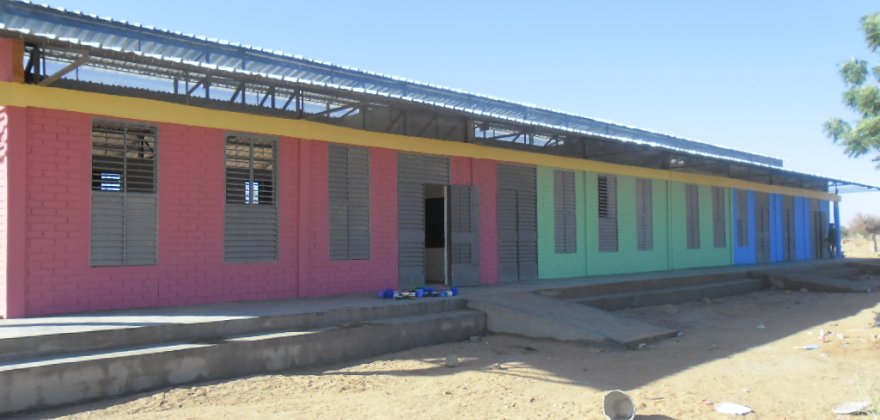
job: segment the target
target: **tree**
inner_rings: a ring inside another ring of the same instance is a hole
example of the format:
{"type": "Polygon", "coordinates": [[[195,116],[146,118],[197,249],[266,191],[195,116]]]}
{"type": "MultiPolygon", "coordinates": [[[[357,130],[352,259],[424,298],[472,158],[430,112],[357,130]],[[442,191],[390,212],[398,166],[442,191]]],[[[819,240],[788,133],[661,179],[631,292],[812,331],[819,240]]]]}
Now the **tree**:
{"type": "Polygon", "coordinates": [[[867,237],[870,236],[873,242],[873,246],[874,252],[880,252],[878,249],[877,235],[880,234],[880,217],[858,213],[857,213],[850,223],[850,232],[863,235],[867,237]]]}
{"type": "MultiPolygon", "coordinates": [[[[858,157],[872,152],[878,155],[871,160],[876,163],[876,168],[880,171],[880,84],[880,65],[871,68],[870,72],[873,78],[869,78],[868,62],[854,57],[841,66],[840,74],[847,88],[843,95],[843,101],[846,106],[856,112],[859,118],[852,125],[843,119],[835,118],[826,121],[824,125],[824,131],[834,142],[842,145],[847,155],[851,157],[858,157]]],[[[868,47],[873,52],[877,52],[880,47],[880,13],[875,13],[862,17],[861,24],[868,47]]]]}

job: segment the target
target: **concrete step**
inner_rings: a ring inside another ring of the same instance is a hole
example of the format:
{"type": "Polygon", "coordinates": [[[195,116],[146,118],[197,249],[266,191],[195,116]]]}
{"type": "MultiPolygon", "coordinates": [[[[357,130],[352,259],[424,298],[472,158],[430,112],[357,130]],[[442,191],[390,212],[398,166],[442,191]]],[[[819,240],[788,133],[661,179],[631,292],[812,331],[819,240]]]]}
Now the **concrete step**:
{"type": "MultiPolygon", "coordinates": [[[[166,317],[159,316],[145,317],[131,316],[131,327],[102,329],[66,333],[36,334],[0,339],[0,361],[26,357],[36,357],[67,353],[95,351],[123,347],[131,347],[183,341],[202,340],[233,335],[276,330],[305,330],[340,324],[364,322],[369,320],[446,312],[466,308],[465,300],[458,298],[437,298],[392,302],[376,300],[372,306],[342,307],[323,310],[310,310],[304,301],[304,310],[297,313],[274,313],[270,311],[229,315],[228,311],[216,316],[211,312],[166,317]]],[[[68,323],[73,327],[92,324],[101,324],[99,313],[79,316],[44,317],[37,320],[40,324],[61,325],[68,323]]],[[[124,314],[113,317],[107,324],[117,324],[126,319],[124,314]]],[[[23,320],[20,328],[28,328],[27,320],[23,320]]]]}
{"type": "Polygon", "coordinates": [[[422,346],[464,340],[471,336],[485,334],[486,314],[466,309],[446,312],[369,320],[361,323],[302,330],[284,330],[219,338],[198,342],[165,344],[7,361],[0,364],[0,414],[46,408],[146,391],[170,386],[335,363],[380,355],[422,346]]]}
{"type": "Polygon", "coordinates": [[[469,307],[483,311],[487,316],[487,328],[489,332],[519,335],[538,338],[547,338],[565,341],[576,341],[594,343],[612,342],[635,348],[640,344],[678,335],[676,331],[652,325],[594,308],[544,296],[534,293],[512,293],[506,294],[469,298],[469,307]]]}
{"type": "Polygon", "coordinates": [[[737,279],[680,287],[600,295],[571,299],[572,302],[590,306],[605,310],[617,310],[637,307],[680,303],[700,300],[706,298],[716,298],[731,295],[747,293],[764,289],[767,285],[763,280],[752,278],[737,278],[737,279]]]}
{"type": "Polygon", "coordinates": [[[817,270],[813,270],[811,273],[834,278],[845,279],[849,279],[857,276],[862,274],[862,270],[857,267],[848,265],[843,265],[836,267],[831,267],[824,269],[817,270]]]}
{"type": "Polygon", "coordinates": [[[870,281],[865,281],[835,278],[822,275],[805,272],[793,272],[775,271],[754,272],[755,276],[764,278],[773,286],[781,289],[798,290],[804,289],[815,292],[850,293],[861,293],[870,292],[880,287],[880,280],[870,281]]]}
{"type": "Polygon", "coordinates": [[[544,290],[539,292],[545,296],[566,299],[589,297],[599,295],[616,294],[632,292],[638,292],[695,286],[742,278],[745,274],[740,272],[677,276],[663,276],[652,278],[613,282],[606,282],[573,287],[544,290]]]}
{"type": "Polygon", "coordinates": [[[880,275],[880,259],[861,259],[857,260],[847,260],[847,263],[850,265],[860,269],[864,274],[880,275]]]}

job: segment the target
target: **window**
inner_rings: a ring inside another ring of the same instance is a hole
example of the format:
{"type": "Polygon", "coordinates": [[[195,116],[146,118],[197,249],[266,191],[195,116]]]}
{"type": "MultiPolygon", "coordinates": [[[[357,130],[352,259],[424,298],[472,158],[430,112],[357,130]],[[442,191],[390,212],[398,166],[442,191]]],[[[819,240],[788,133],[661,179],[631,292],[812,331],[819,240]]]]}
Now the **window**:
{"type": "Polygon", "coordinates": [[[617,199],[616,176],[600,175],[597,179],[598,210],[599,252],[618,252],[618,222],[617,199]]]}
{"type": "Polygon", "coordinates": [[[712,187],[712,194],[713,218],[713,243],[715,248],[726,248],[726,189],[719,187],[712,187]]]}
{"type": "Polygon", "coordinates": [[[638,179],[636,182],[636,219],[637,241],[637,249],[641,251],[649,251],[653,250],[653,189],[652,181],[647,179],[638,179]]]}
{"type": "Polygon", "coordinates": [[[155,128],[138,124],[106,121],[94,121],[92,127],[92,182],[90,262],[92,266],[111,266],[152,265],[156,263],[157,248],[156,148],[158,132],[155,128]]]}
{"type": "MultiPolygon", "coordinates": [[[[330,224],[329,228],[330,242],[330,256],[332,260],[366,260],[370,258],[370,162],[369,150],[365,148],[330,145],[328,155],[330,224]]],[[[444,210],[440,199],[440,211],[444,210]]]]}
{"type": "Polygon", "coordinates": [[[700,242],[700,223],[699,200],[699,188],[697,185],[689,184],[686,186],[685,197],[687,247],[689,249],[699,249],[701,245],[700,242]]]}
{"type": "Polygon", "coordinates": [[[555,253],[569,254],[577,252],[576,223],[576,212],[575,173],[571,171],[556,170],[554,173],[554,206],[555,228],[555,253]]]}
{"type": "Polygon", "coordinates": [[[737,198],[737,206],[736,210],[737,214],[736,218],[737,240],[737,245],[741,247],[747,247],[749,243],[748,214],[748,193],[744,190],[736,190],[737,198]]]}
{"type": "Polygon", "coordinates": [[[242,135],[228,135],[225,144],[226,177],[225,235],[225,260],[231,262],[255,262],[276,260],[278,236],[277,224],[276,189],[275,171],[276,167],[276,141],[270,138],[242,135]]]}

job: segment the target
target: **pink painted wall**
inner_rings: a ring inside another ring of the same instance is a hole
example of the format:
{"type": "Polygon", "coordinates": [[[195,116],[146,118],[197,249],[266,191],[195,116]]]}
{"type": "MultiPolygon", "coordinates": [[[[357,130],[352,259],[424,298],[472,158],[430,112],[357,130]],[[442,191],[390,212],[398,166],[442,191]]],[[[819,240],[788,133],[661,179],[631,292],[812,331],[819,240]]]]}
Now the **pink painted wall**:
{"type": "Polygon", "coordinates": [[[377,291],[387,287],[396,287],[398,275],[397,202],[397,151],[370,148],[371,172],[371,208],[370,213],[371,235],[371,251],[369,260],[356,260],[334,261],[330,259],[329,245],[328,144],[321,142],[303,142],[303,154],[302,167],[308,169],[301,179],[310,199],[305,208],[309,228],[301,245],[303,252],[305,268],[304,277],[309,280],[303,283],[300,296],[316,296],[329,294],[377,291]]]}
{"type": "Polygon", "coordinates": [[[25,281],[26,223],[29,217],[25,202],[26,152],[26,113],[24,109],[13,107],[0,108],[0,160],[0,212],[0,282],[2,289],[0,296],[0,316],[8,318],[25,316],[25,281]]]}
{"type": "Polygon", "coordinates": [[[6,108],[0,106],[0,317],[7,317],[7,258],[8,246],[7,225],[8,221],[7,216],[7,157],[6,153],[7,149],[8,137],[7,125],[8,119],[6,108]]]}
{"type": "Polygon", "coordinates": [[[223,256],[225,183],[224,145],[225,133],[220,130],[159,123],[158,151],[159,252],[157,265],[136,267],[90,267],[91,123],[93,116],[69,112],[30,108],[21,110],[19,121],[26,121],[27,153],[27,175],[19,177],[27,188],[26,258],[27,288],[20,292],[26,303],[26,316],[112,309],[271,299],[379,290],[397,284],[396,151],[371,149],[372,177],[372,253],[370,261],[333,261],[329,260],[327,169],[327,143],[288,138],[279,139],[279,165],[277,174],[279,186],[279,261],[271,263],[226,263],[223,256]]]}
{"type": "Polygon", "coordinates": [[[453,157],[451,161],[451,180],[453,184],[478,186],[480,195],[480,284],[498,284],[497,211],[497,162],[488,160],[453,157]]]}

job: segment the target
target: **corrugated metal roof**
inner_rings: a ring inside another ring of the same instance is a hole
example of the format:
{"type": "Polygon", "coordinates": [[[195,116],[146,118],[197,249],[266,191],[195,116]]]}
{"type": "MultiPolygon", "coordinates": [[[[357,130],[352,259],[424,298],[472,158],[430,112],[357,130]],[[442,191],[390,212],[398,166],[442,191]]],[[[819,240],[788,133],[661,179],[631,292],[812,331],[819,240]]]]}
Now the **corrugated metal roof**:
{"type": "Polygon", "coordinates": [[[723,147],[656,132],[501,99],[342,66],[283,53],[211,38],[174,32],[108,18],[22,1],[0,0],[0,24],[5,28],[49,38],[62,39],[98,48],[136,53],[152,57],[230,71],[240,72],[406,100],[482,116],[573,133],[641,144],[721,159],[773,167],[782,167],[780,159],[723,147]]]}

